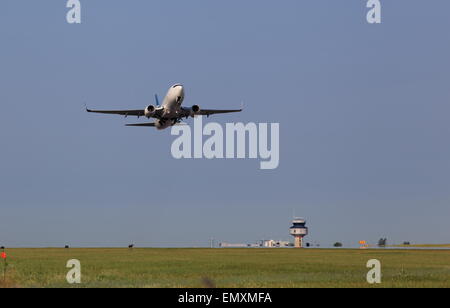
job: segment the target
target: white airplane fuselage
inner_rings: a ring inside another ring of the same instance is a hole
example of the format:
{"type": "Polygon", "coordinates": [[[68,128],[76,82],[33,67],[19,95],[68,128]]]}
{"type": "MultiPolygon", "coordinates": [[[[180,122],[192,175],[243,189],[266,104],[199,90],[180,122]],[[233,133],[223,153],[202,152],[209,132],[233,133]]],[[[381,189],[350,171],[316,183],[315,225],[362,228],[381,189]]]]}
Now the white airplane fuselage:
{"type": "Polygon", "coordinates": [[[160,108],[163,109],[163,114],[162,119],[157,119],[155,122],[155,127],[160,130],[162,130],[171,126],[175,123],[166,119],[171,119],[178,118],[181,113],[181,106],[184,100],[185,95],[183,85],[178,84],[171,87],[168,91],[166,95],[160,108]]]}

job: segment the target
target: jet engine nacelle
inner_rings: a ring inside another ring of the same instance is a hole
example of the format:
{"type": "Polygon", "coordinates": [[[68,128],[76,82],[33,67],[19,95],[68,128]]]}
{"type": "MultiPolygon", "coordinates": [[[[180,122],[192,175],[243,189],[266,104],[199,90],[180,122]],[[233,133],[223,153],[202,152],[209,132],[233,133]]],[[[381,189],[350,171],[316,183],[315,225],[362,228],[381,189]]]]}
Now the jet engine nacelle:
{"type": "Polygon", "coordinates": [[[153,116],[155,112],[156,108],[155,106],[151,105],[149,105],[149,106],[145,108],[145,112],[144,112],[146,117],[149,118],[153,116]]]}
{"type": "Polygon", "coordinates": [[[201,106],[196,105],[192,106],[191,111],[191,116],[194,117],[199,111],[200,113],[201,108],[199,107],[201,106]]]}

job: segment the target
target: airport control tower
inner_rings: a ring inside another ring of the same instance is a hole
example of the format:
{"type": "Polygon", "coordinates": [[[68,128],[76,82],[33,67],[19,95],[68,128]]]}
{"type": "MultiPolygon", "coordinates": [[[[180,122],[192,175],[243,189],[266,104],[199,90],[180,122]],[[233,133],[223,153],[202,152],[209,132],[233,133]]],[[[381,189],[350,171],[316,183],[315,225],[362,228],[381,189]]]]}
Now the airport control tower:
{"type": "Polygon", "coordinates": [[[308,228],[304,225],[306,224],[306,220],[302,218],[294,218],[293,222],[293,226],[290,229],[290,233],[295,239],[295,248],[302,248],[303,246],[303,239],[307,234],[308,236],[308,228]]]}

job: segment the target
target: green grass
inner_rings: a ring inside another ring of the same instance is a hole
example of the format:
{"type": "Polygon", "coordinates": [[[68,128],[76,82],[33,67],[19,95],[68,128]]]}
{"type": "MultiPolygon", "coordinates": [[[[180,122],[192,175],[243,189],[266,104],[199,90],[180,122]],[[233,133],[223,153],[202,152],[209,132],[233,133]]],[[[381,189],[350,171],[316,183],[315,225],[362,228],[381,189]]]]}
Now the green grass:
{"type": "Polygon", "coordinates": [[[81,261],[82,283],[79,287],[204,287],[214,285],[220,287],[375,287],[366,283],[366,264],[369,259],[378,259],[382,262],[383,283],[376,287],[450,287],[450,250],[370,250],[290,249],[125,249],[8,249],[9,270],[6,282],[2,286],[13,287],[70,287],[64,279],[69,269],[64,266],[69,259],[77,259],[81,261]]]}
{"type": "Polygon", "coordinates": [[[450,248],[450,244],[412,244],[408,245],[391,245],[388,247],[406,248],[410,247],[413,248],[450,248]]]}

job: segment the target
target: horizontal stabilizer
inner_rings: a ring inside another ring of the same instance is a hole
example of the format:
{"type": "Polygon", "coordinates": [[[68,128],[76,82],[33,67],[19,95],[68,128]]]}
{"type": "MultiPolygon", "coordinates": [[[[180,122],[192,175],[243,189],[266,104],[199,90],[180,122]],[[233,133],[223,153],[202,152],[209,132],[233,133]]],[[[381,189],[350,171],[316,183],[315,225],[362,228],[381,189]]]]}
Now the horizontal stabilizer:
{"type": "Polygon", "coordinates": [[[140,123],[136,124],[126,124],[126,126],[139,127],[155,127],[155,123],[140,123]]]}

